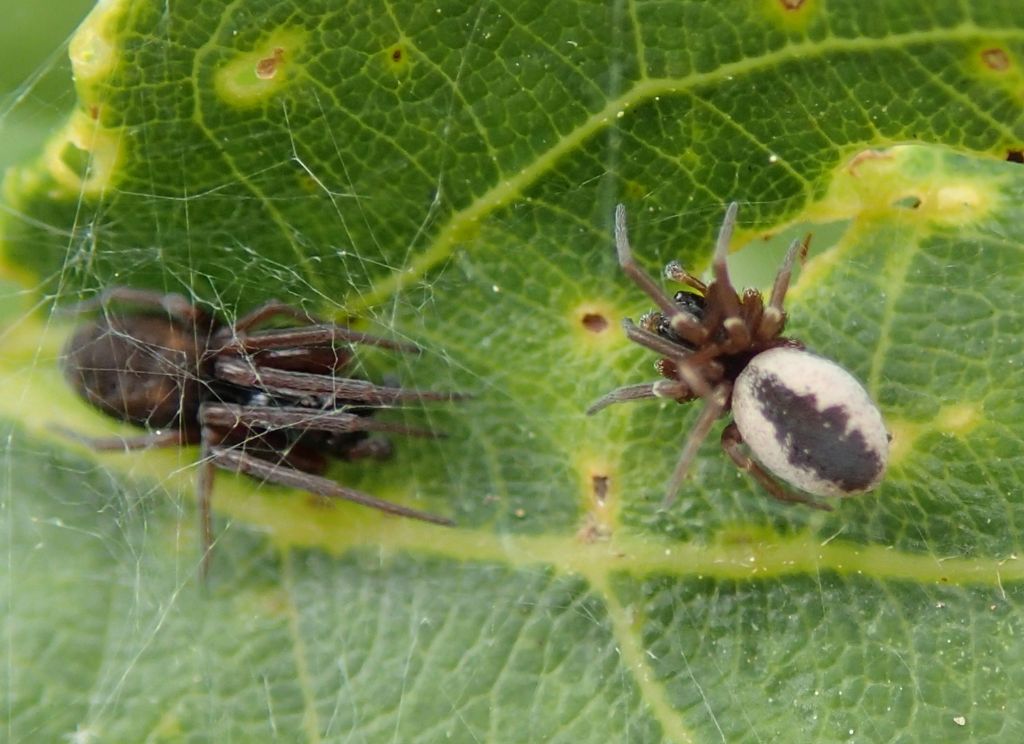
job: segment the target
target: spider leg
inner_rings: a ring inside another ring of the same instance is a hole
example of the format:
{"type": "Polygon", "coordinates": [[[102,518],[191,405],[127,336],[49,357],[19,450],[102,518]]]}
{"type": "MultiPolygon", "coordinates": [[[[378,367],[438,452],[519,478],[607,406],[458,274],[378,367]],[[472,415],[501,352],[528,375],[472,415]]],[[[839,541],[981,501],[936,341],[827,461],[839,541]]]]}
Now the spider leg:
{"type": "Polygon", "coordinates": [[[679,400],[694,397],[684,382],[664,380],[659,380],[651,383],[644,383],[621,387],[611,391],[593,403],[586,411],[586,415],[590,416],[613,404],[631,401],[656,398],[665,398],[679,400]]]}
{"type": "Polygon", "coordinates": [[[682,381],[696,396],[709,400],[713,395],[714,391],[707,379],[699,373],[693,364],[683,360],[681,364],[676,365],[677,372],[682,381]]]}
{"type": "Polygon", "coordinates": [[[814,500],[807,496],[786,489],[754,460],[741,449],[743,438],[736,425],[733,421],[723,431],[721,439],[722,448],[740,470],[747,472],[765,489],[772,498],[785,503],[797,503],[825,511],[833,511],[832,507],[814,500]]]}
{"type": "Polygon", "coordinates": [[[710,395],[705,396],[706,404],[689,434],[678,459],[663,502],[663,508],[668,508],[675,500],[684,479],[702,443],[706,438],[715,421],[721,416],[729,399],[729,395],[732,385],[728,382],[722,382],[713,389],[710,395]]]}
{"type": "Polygon", "coordinates": [[[451,519],[407,507],[377,498],[353,489],[346,488],[328,479],[272,463],[252,456],[237,448],[228,448],[212,446],[209,451],[209,461],[217,467],[246,474],[265,482],[295,488],[326,498],[346,500],[394,515],[407,517],[449,527],[455,524],[451,519]]]}
{"type": "Polygon", "coordinates": [[[186,323],[198,324],[208,317],[205,312],[193,305],[182,295],[175,293],[163,293],[156,291],[116,286],[109,288],[87,300],[70,306],[65,310],[75,314],[97,310],[113,302],[119,302],[161,309],[173,318],[186,323]]]}
{"type": "Polygon", "coordinates": [[[200,422],[205,426],[225,427],[229,429],[239,426],[272,430],[288,428],[339,433],[366,431],[393,433],[417,437],[442,438],[445,434],[427,429],[411,427],[395,423],[381,421],[336,409],[323,410],[299,407],[271,406],[248,406],[225,403],[205,403],[200,410],[200,422]]]}
{"type": "Polygon", "coordinates": [[[674,359],[680,360],[690,355],[691,351],[635,324],[628,318],[623,320],[622,324],[628,339],[639,345],[674,359]]]}
{"type": "Polygon", "coordinates": [[[235,326],[224,329],[218,334],[218,340],[224,350],[235,351],[241,353],[269,349],[294,348],[318,345],[332,345],[340,341],[344,342],[370,345],[402,352],[419,353],[421,349],[414,344],[396,341],[352,330],[341,326],[330,324],[321,324],[293,328],[268,330],[249,333],[235,326]]]}
{"type": "Polygon", "coordinates": [[[731,202],[728,207],[717,239],[712,262],[714,281],[710,291],[716,295],[714,302],[720,305],[724,314],[723,325],[729,337],[728,346],[737,350],[745,348],[750,344],[750,331],[741,318],[741,304],[737,292],[730,279],[727,264],[728,250],[734,230],[738,211],[738,202],[731,202]]]}
{"type": "Polygon", "coordinates": [[[53,430],[90,448],[97,451],[114,451],[118,450],[131,451],[153,448],[174,447],[195,443],[195,438],[187,433],[177,428],[170,428],[130,437],[92,437],[86,436],[61,426],[52,426],[53,430]]]}
{"type": "Polygon", "coordinates": [[[468,398],[467,394],[442,391],[429,391],[380,386],[361,380],[258,367],[230,357],[217,358],[215,369],[215,377],[232,383],[264,389],[270,392],[300,398],[312,395],[324,395],[332,398],[363,403],[370,405],[385,406],[404,401],[454,401],[468,398]]]}
{"type": "Polygon", "coordinates": [[[325,323],[306,311],[275,299],[272,299],[242,316],[220,332],[219,337],[227,349],[242,351],[330,344],[339,341],[372,345],[399,351],[418,353],[421,349],[413,344],[398,342],[359,332],[331,323],[325,323]],[[286,317],[300,321],[304,324],[299,328],[273,329],[249,334],[251,328],[275,317],[286,317]]]}
{"type": "Polygon", "coordinates": [[[687,312],[677,310],[668,317],[670,326],[677,335],[696,346],[702,345],[707,337],[707,331],[705,327],[698,319],[687,312]]]}
{"type": "MultiPolygon", "coordinates": [[[[730,290],[732,296],[736,296],[736,291],[731,282],[728,271],[727,262],[728,250],[734,230],[738,212],[738,202],[731,202],[728,206],[717,239],[712,263],[712,267],[714,279],[721,288],[730,290]]],[[[738,314],[738,298],[735,303],[738,314]]]]}
{"type": "Polygon", "coordinates": [[[618,261],[624,273],[655,302],[666,316],[677,314],[677,307],[673,301],[639,266],[633,257],[628,237],[625,206],[619,203],[615,210],[615,238],[618,261]]]}
{"type": "Polygon", "coordinates": [[[805,251],[809,247],[810,235],[801,240],[794,240],[791,244],[776,276],[768,306],[766,307],[756,334],[763,339],[773,338],[780,333],[785,322],[784,301],[791,277],[793,265],[797,255],[805,251]]]}
{"type": "Polygon", "coordinates": [[[298,320],[306,324],[320,324],[316,317],[301,309],[275,299],[271,299],[264,304],[250,311],[235,321],[232,326],[235,332],[242,332],[269,319],[281,316],[298,320]]]}
{"type": "Polygon", "coordinates": [[[615,211],[615,237],[618,260],[623,272],[654,301],[668,320],[676,333],[687,340],[699,344],[706,336],[706,331],[698,320],[688,313],[682,312],[669,295],[651,279],[649,275],[640,268],[633,257],[628,238],[625,207],[623,204],[618,204],[615,211]]]}

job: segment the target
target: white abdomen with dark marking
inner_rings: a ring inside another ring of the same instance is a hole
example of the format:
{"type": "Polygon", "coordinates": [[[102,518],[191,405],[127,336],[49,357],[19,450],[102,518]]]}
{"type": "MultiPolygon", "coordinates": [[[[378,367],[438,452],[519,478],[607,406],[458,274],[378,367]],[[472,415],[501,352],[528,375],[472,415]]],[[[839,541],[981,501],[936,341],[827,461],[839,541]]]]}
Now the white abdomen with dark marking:
{"type": "Polygon", "coordinates": [[[841,496],[872,490],[883,477],[888,459],[889,439],[880,412],[862,385],[845,370],[833,362],[804,350],[782,347],[763,352],[754,357],[736,379],[732,400],[732,411],[737,428],[756,459],[779,478],[808,493],[820,496],[841,496]]]}

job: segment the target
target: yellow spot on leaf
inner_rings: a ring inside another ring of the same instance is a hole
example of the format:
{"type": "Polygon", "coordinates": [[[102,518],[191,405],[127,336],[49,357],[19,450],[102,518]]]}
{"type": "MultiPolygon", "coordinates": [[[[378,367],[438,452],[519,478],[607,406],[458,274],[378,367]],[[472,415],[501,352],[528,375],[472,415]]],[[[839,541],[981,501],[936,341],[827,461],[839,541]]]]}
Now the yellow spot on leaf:
{"type": "Polygon", "coordinates": [[[886,424],[892,438],[889,457],[890,466],[901,462],[913,448],[913,444],[921,434],[923,427],[919,424],[905,421],[893,420],[887,420],[886,424]]]}
{"type": "Polygon", "coordinates": [[[976,214],[979,209],[986,206],[985,202],[995,194],[989,194],[987,189],[978,189],[975,184],[968,184],[960,183],[937,189],[934,195],[934,210],[940,215],[944,215],[944,221],[950,221],[976,214]]]}
{"type": "Polygon", "coordinates": [[[573,309],[570,314],[570,321],[573,331],[573,336],[581,343],[603,349],[611,343],[622,339],[620,320],[623,316],[622,312],[615,310],[613,306],[606,302],[600,300],[584,302],[573,309]]]}
{"type": "Polygon", "coordinates": [[[980,55],[984,66],[990,70],[998,72],[1004,72],[1010,69],[1011,65],[1010,57],[1004,48],[996,47],[991,47],[983,50],[980,55]]]}
{"type": "Polygon", "coordinates": [[[393,45],[384,49],[382,53],[384,66],[394,75],[398,77],[408,74],[412,66],[411,46],[405,40],[401,40],[393,45]]]}
{"type": "Polygon", "coordinates": [[[257,77],[263,80],[272,80],[276,75],[279,67],[284,61],[284,49],[281,47],[275,47],[271,55],[258,61],[255,70],[257,77]]]}
{"type": "Polygon", "coordinates": [[[115,40],[118,36],[117,26],[128,4],[119,0],[101,0],[84,20],[69,42],[69,55],[76,84],[83,99],[89,97],[86,92],[96,84],[104,80],[113,72],[121,58],[115,40]]]}
{"type": "Polygon", "coordinates": [[[942,407],[930,422],[918,422],[887,419],[887,425],[892,436],[890,448],[890,464],[896,464],[912,452],[917,441],[923,436],[930,433],[940,433],[962,438],[968,436],[983,420],[979,405],[972,403],[962,403],[942,407]]]}
{"type": "Polygon", "coordinates": [[[765,13],[772,22],[785,28],[795,30],[803,30],[808,24],[810,20],[816,16],[820,0],[762,0],[765,13]]]}
{"type": "Polygon", "coordinates": [[[959,437],[969,434],[982,420],[978,407],[973,404],[959,404],[943,407],[936,419],[936,428],[959,437]]]}
{"type": "Polygon", "coordinates": [[[619,507],[618,492],[616,486],[616,474],[609,458],[587,453],[577,457],[577,471],[581,477],[581,510],[585,517],[577,534],[579,541],[590,544],[596,541],[609,539],[613,534],[619,507]]]}
{"type": "Polygon", "coordinates": [[[945,152],[939,149],[916,146],[899,146],[881,150],[866,150],[856,153],[837,169],[826,198],[808,211],[809,220],[823,222],[852,217],[891,219],[898,209],[902,221],[927,225],[959,225],[980,220],[994,210],[1000,197],[1001,184],[990,176],[950,170],[946,165],[945,152]]]}
{"type": "Polygon", "coordinates": [[[297,64],[306,36],[304,31],[296,29],[279,29],[264,39],[262,43],[250,51],[242,52],[225,64],[216,72],[214,85],[217,93],[227,103],[244,108],[259,105],[281,91],[289,81],[295,77],[297,64]]]}
{"type": "Polygon", "coordinates": [[[43,155],[44,166],[56,183],[56,191],[51,195],[56,199],[88,197],[98,197],[115,183],[123,153],[121,130],[106,128],[84,111],[73,112],[64,128],[48,142],[43,155]]]}
{"type": "Polygon", "coordinates": [[[988,85],[1000,88],[1019,101],[1024,98],[1024,72],[1016,56],[1002,42],[993,41],[973,50],[969,66],[988,85]]]}

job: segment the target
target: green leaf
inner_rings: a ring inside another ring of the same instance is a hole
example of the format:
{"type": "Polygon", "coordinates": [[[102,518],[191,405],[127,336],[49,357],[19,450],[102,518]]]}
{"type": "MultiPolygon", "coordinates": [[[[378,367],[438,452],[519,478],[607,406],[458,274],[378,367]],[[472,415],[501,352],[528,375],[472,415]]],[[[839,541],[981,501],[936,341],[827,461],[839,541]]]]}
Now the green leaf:
{"type": "Polygon", "coordinates": [[[0,15],[5,21],[0,28],[0,46],[4,51],[4,63],[0,68],[0,171],[15,163],[28,157],[40,147],[51,132],[61,124],[74,101],[69,79],[70,67],[66,54],[57,45],[70,34],[92,5],[88,0],[48,0],[46,14],[41,13],[31,4],[15,0],[0,0],[0,15]]]}
{"type": "Polygon", "coordinates": [[[1017,525],[1024,522],[1024,308],[1024,169],[1004,159],[1024,144],[1024,35],[1014,3],[825,2],[428,4],[110,1],[100,4],[69,44],[80,105],[35,161],[7,172],[2,266],[41,303],[7,311],[0,355],[3,531],[8,556],[0,590],[6,659],[0,671],[9,741],[683,741],[1018,741],[1023,735],[1024,616],[1017,525]],[[74,318],[46,312],[116,283],[182,292],[229,320],[272,296],[425,347],[419,358],[361,351],[352,374],[474,394],[469,402],[394,410],[381,417],[448,431],[445,441],[398,439],[392,462],[338,464],[331,477],[377,496],[455,517],[454,530],[397,519],[220,473],[216,485],[217,544],[210,586],[197,587],[198,538],[193,505],[196,449],[96,454],[53,428],[93,434],[133,433],[77,401],[60,377],[59,354],[74,318]],[[738,261],[761,256],[750,282],[767,287],[785,242],[814,224],[815,245],[788,298],[789,332],[866,381],[894,436],[890,473],[881,488],[825,514],[776,504],[726,462],[711,434],[675,507],[658,508],[695,407],[645,402],[584,416],[587,405],[611,387],[653,379],[652,356],[625,341],[617,325],[650,304],[618,271],[610,233],[614,203],[626,203],[636,255],[652,271],[675,256],[702,270],[726,201],[741,202],[738,261]]]}

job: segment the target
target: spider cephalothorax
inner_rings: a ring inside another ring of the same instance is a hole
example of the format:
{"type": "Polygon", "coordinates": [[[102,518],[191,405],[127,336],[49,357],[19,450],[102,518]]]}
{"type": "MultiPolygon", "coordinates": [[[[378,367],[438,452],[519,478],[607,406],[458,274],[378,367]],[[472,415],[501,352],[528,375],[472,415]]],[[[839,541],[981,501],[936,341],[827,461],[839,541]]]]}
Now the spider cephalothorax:
{"type": "Polygon", "coordinates": [[[79,438],[96,449],[122,449],[201,444],[202,458],[198,472],[198,499],[201,513],[205,571],[212,541],[210,503],[213,467],[242,472],[266,482],[302,489],[323,497],[348,500],[390,513],[444,525],[453,524],[449,519],[376,498],[323,477],[331,459],[386,458],[392,452],[388,441],[369,437],[371,431],[430,437],[436,432],[372,419],[374,409],[412,400],[453,400],[458,394],[381,386],[345,375],[353,357],[351,344],[364,344],[409,352],[418,348],[316,320],[297,308],[273,300],[228,325],[177,295],[120,287],[108,290],[77,310],[103,309],[104,313],[78,327],[66,346],[62,359],[66,378],[81,397],[108,414],[151,431],[134,438],[79,438]],[[277,317],[300,322],[295,327],[252,330],[277,317]],[[131,311],[118,310],[117,305],[135,305],[131,311]]]}
{"type": "Polygon", "coordinates": [[[592,414],[613,403],[650,398],[667,398],[683,403],[702,397],[706,403],[682,450],[665,499],[672,502],[699,447],[716,420],[731,409],[736,420],[723,430],[722,446],[737,466],[753,475],[774,498],[824,509],[832,508],[783,487],[765,469],[803,491],[820,496],[848,495],[876,487],[885,471],[889,442],[881,416],[863,387],[841,367],[804,349],[802,342],[782,336],[786,320],[784,301],[796,255],[807,247],[807,240],[792,243],[778,272],[767,305],[759,291],[750,288],[738,295],[728,275],[727,254],[738,206],[732,202],[727,211],[713,256],[711,281],[706,284],[673,261],[666,266],[665,276],[691,288],[669,297],[635,262],[628,240],[623,205],[616,209],[616,248],[622,269],[659,307],[641,317],[639,324],[623,321],[628,339],[663,356],[655,365],[664,380],[619,388],[602,397],[587,412],[592,414]],[[741,446],[745,441],[757,460],[746,455],[741,446]]]}

